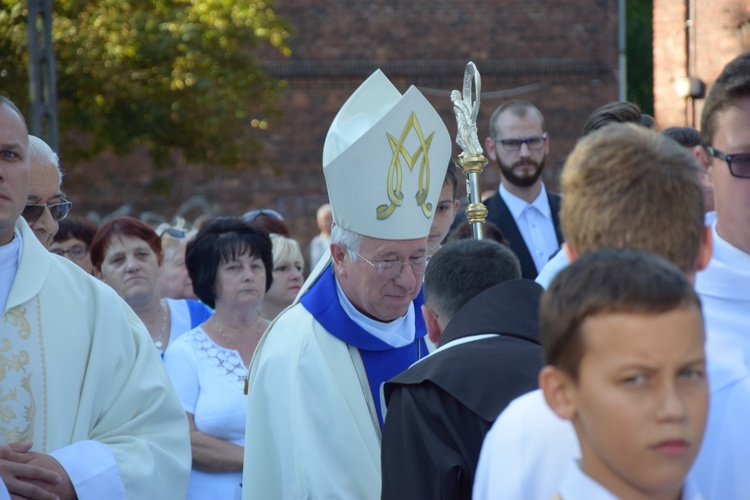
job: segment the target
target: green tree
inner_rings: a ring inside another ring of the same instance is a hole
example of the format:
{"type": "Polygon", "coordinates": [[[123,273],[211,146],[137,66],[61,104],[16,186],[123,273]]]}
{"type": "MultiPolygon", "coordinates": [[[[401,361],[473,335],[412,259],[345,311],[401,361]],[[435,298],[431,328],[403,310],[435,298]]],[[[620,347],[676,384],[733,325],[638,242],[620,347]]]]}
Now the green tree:
{"type": "MultiPolygon", "coordinates": [[[[263,71],[256,56],[257,51],[271,48],[288,56],[288,25],[276,16],[268,2],[260,0],[54,0],[53,37],[55,48],[61,137],[66,137],[64,150],[67,160],[89,158],[108,148],[120,155],[146,145],[157,164],[168,164],[171,151],[180,151],[186,160],[238,168],[250,162],[260,147],[252,128],[265,128],[278,111],[274,104],[282,84],[263,71]]],[[[0,89],[23,107],[28,102],[27,37],[25,0],[0,0],[0,89]]]]}
{"type": "Polygon", "coordinates": [[[653,35],[652,20],[653,0],[626,0],[626,30],[627,78],[627,99],[632,102],[637,103],[645,113],[654,115],[653,78],[653,35]]]}

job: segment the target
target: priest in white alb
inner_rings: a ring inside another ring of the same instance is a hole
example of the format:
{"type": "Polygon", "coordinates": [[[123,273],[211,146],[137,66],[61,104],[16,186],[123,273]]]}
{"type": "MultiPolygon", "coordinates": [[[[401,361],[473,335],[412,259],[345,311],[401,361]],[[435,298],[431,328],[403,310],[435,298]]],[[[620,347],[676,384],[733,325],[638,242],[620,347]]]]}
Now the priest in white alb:
{"type": "Polygon", "coordinates": [[[11,495],[24,498],[135,499],[185,499],[191,462],[189,437],[186,417],[170,384],[157,351],[140,320],[115,292],[69,261],[50,253],[41,245],[21,215],[26,203],[29,184],[28,133],[23,117],[12,102],[0,96],[0,306],[3,312],[0,321],[0,478],[11,495]]]}

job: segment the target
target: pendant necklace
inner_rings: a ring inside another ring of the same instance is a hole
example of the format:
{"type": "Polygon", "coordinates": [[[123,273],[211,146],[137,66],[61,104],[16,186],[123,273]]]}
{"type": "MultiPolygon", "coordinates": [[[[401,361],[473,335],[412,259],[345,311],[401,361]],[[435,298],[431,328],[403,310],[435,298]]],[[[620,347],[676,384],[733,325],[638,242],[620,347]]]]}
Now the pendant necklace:
{"type": "Polygon", "coordinates": [[[162,323],[160,332],[157,338],[153,338],[153,340],[155,345],[159,351],[162,351],[163,344],[162,340],[166,329],[167,319],[167,315],[166,308],[160,299],[160,306],[162,310],[162,323]]]}

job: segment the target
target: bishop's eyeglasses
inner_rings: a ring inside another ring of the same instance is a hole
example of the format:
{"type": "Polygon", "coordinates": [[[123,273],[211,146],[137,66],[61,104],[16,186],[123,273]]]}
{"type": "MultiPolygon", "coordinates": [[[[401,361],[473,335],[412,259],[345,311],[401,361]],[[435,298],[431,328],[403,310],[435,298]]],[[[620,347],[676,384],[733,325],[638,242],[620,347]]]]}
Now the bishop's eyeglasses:
{"type": "Polygon", "coordinates": [[[399,260],[384,260],[373,263],[367,259],[358,252],[350,248],[348,250],[355,254],[372,267],[373,267],[380,276],[385,279],[394,279],[400,275],[405,266],[411,266],[412,272],[416,275],[423,275],[425,271],[428,260],[427,256],[416,257],[409,259],[406,263],[399,260]]]}

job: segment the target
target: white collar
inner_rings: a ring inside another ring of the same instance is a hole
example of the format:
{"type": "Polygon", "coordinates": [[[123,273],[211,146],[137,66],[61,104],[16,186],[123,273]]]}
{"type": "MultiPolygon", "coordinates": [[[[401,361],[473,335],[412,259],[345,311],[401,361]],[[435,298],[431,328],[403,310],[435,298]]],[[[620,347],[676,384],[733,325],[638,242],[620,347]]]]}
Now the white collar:
{"type": "Polygon", "coordinates": [[[346,314],[358,325],[370,334],[389,345],[395,348],[406,346],[414,341],[416,329],[414,320],[415,316],[414,305],[412,301],[409,306],[407,313],[405,315],[390,322],[381,322],[368,317],[356,309],[342,290],[337,279],[335,279],[336,288],[339,301],[346,314]]]}
{"type": "Polygon", "coordinates": [[[719,235],[717,231],[717,224],[715,219],[712,225],[713,239],[713,251],[712,258],[719,262],[725,263],[736,266],[740,269],[746,269],[750,268],[750,255],[742,250],[734,246],[719,235]]]}
{"type": "Polygon", "coordinates": [[[0,303],[4,312],[11,288],[16,276],[23,248],[23,242],[21,234],[17,226],[14,230],[14,237],[9,243],[0,247],[0,303]]]}
{"type": "Polygon", "coordinates": [[[732,245],[720,236],[716,230],[716,222],[712,225],[713,241],[713,252],[712,257],[706,269],[697,273],[695,287],[699,294],[724,298],[746,300],[750,295],[750,255],[732,245]]]}
{"type": "MultiPolygon", "coordinates": [[[[594,500],[617,500],[616,496],[582,471],[577,460],[569,465],[559,489],[559,497],[563,500],[575,500],[579,499],[594,500]]],[[[703,498],[691,477],[689,475],[684,482],[681,498],[681,500],[702,500],[703,498]]]]}
{"type": "Polygon", "coordinates": [[[528,203],[524,200],[509,192],[502,182],[499,188],[499,194],[508,207],[514,219],[517,220],[522,214],[525,209],[530,206],[534,207],[543,215],[549,219],[551,216],[551,211],[544,183],[541,183],[541,189],[537,196],[532,203],[528,203]]]}

